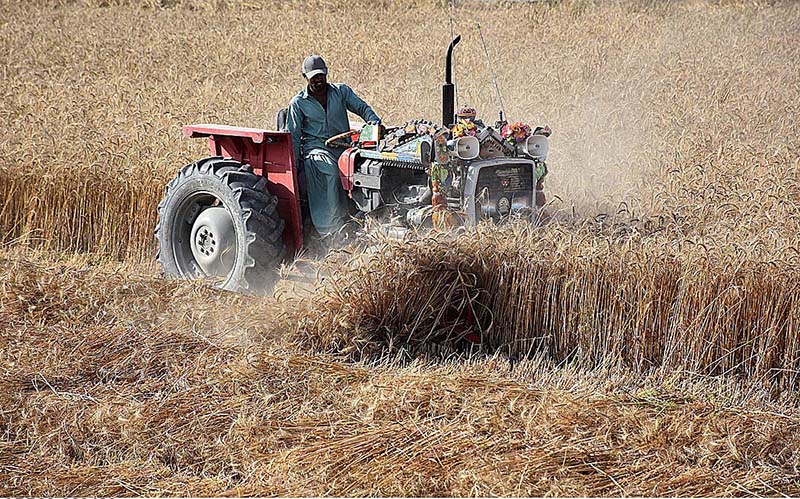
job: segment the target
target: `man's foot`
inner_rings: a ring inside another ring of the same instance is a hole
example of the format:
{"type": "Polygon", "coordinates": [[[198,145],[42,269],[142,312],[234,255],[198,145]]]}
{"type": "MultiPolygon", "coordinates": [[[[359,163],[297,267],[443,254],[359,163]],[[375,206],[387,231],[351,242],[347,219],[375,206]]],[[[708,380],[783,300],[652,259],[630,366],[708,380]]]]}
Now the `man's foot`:
{"type": "Polygon", "coordinates": [[[318,233],[314,226],[309,217],[305,221],[303,229],[304,251],[304,257],[310,259],[319,259],[324,257],[327,253],[328,249],[324,241],[325,238],[318,233]]]}
{"type": "Polygon", "coordinates": [[[346,223],[338,230],[328,234],[320,238],[321,243],[326,247],[327,251],[344,248],[355,244],[358,240],[357,236],[361,226],[356,220],[351,220],[346,223]]]}

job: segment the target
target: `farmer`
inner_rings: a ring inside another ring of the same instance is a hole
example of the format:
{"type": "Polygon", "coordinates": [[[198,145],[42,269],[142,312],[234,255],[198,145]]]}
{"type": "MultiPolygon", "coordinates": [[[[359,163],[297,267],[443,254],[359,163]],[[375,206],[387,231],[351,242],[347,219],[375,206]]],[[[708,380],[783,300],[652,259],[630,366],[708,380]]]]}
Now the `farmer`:
{"type": "Polygon", "coordinates": [[[304,168],[310,213],[314,226],[322,237],[334,234],[342,228],[349,218],[348,201],[340,180],[337,162],[343,149],[325,146],[326,139],[349,130],[350,126],[347,111],[355,113],[365,121],[380,123],[380,119],[368,104],[356,95],[347,84],[331,84],[327,82],[327,66],[321,56],[311,55],[302,62],[302,73],[308,85],[291,100],[288,111],[287,128],[292,137],[295,157],[300,168],[304,168]]]}

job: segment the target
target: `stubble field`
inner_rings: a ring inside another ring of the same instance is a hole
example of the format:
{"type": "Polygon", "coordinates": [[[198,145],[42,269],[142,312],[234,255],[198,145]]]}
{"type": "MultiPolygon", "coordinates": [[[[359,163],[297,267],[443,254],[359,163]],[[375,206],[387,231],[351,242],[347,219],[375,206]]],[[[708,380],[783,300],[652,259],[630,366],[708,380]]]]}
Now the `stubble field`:
{"type": "Polygon", "coordinates": [[[460,3],[455,9],[428,2],[14,2],[0,3],[0,495],[800,495],[800,416],[797,393],[800,381],[800,6],[792,2],[571,2],[527,4],[460,3]],[[428,235],[407,244],[381,241],[369,258],[339,253],[320,265],[325,282],[310,291],[282,281],[272,297],[233,296],[200,283],[163,280],[154,264],[156,206],[176,169],[206,154],[203,143],[180,137],[180,124],[210,122],[272,128],[275,114],[303,84],[297,67],[307,53],[321,53],[332,69],[331,80],[348,82],[388,122],[438,117],[444,48],[450,36],[450,16],[464,40],[455,54],[459,100],[492,121],[499,106],[475,25],[481,23],[509,117],[553,128],[547,185],[551,222],[543,227],[481,227],[476,233],[428,235]],[[464,315],[476,316],[485,349],[464,354],[447,333],[464,326],[464,315]]]}

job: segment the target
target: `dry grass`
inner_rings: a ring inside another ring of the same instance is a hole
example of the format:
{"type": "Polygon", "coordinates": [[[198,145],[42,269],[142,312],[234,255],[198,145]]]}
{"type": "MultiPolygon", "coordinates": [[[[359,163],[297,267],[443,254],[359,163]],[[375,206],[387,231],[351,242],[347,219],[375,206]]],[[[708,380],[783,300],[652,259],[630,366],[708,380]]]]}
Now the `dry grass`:
{"type": "Polygon", "coordinates": [[[218,293],[193,284],[162,281],[123,270],[115,272],[6,256],[0,263],[0,334],[4,363],[0,369],[0,493],[7,495],[483,495],[764,495],[799,494],[800,415],[793,397],[777,403],[724,381],[694,381],[679,373],[658,377],[633,376],[618,370],[553,369],[547,362],[527,360],[512,365],[500,358],[447,363],[355,364],[329,356],[305,354],[283,337],[284,325],[258,320],[273,315],[279,303],[218,293]],[[233,306],[243,311],[230,318],[217,315],[233,306]],[[226,341],[227,331],[236,331],[242,341],[226,341]],[[52,297],[59,297],[72,305],[66,310],[52,297]]]}
{"type": "Polygon", "coordinates": [[[797,276],[800,257],[800,112],[800,7],[794,2],[563,2],[556,5],[490,5],[469,2],[451,11],[464,40],[456,55],[460,98],[492,119],[497,107],[474,23],[483,25],[511,118],[548,123],[554,130],[548,182],[552,223],[544,228],[480,229],[480,237],[432,235],[407,245],[385,244],[368,258],[360,256],[309,297],[247,298],[218,293],[201,284],[162,281],[153,269],[155,208],[166,182],[180,166],[205,154],[204,144],[180,138],[181,123],[213,122],[266,127],[302,84],[296,69],[304,54],[320,51],[333,69],[333,79],[348,82],[389,121],[438,116],[441,56],[449,35],[447,11],[435,2],[382,3],[378,21],[374,4],[316,2],[318,17],[307,16],[310,6],[288,1],[41,1],[26,5],[0,0],[0,337],[0,493],[37,495],[759,495],[800,494],[797,392],[800,351],[797,276]],[[487,346],[509,357],[447,357],[470,330],[481,333],[487,346]],[[404,357],[435,349],[440,357],[404,357]]]}

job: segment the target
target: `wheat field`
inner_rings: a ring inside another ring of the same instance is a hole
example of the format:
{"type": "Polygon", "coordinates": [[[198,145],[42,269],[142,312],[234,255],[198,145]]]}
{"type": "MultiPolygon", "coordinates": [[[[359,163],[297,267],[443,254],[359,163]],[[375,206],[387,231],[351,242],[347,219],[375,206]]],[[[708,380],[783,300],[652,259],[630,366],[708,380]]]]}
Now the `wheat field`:
{"type": "Polygon", "coordinates": [[[240,0],[40,0],[28,3],[0,1],[0,495],[197,496],[284,495],[485,496],[763,496],[800,495],[800,410],[800,9],[789,1],[560,1],[536,3],[240,0]],[[494,71],[508,118],[552,127],[547,224],[423,234],[403,243],[378,239],[333,254],[317,265],[322,282],[299,287],[287,279],[268,297],[234,296],[201,283],[164,280],[154,263],[156,206],[176,170],[206,154],[205,144],[180,137],[180,125],[207,122],[271,128],[276,114],[302,86],[298,65],[309,52],[324,55],[334,81],[348,82],[388,123],[439,118],[444,49],[451,35],[463,35],[455,57],[458,99],[492,122],[499,108],[492,77],[494,71]],[[464,346],[466,331],[480,335],[482,347],[464,346]],[[476,28],[479,23],[488,47],[488,63],[476,28]]]}

